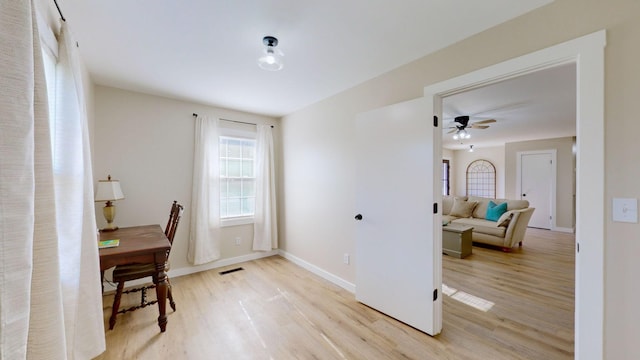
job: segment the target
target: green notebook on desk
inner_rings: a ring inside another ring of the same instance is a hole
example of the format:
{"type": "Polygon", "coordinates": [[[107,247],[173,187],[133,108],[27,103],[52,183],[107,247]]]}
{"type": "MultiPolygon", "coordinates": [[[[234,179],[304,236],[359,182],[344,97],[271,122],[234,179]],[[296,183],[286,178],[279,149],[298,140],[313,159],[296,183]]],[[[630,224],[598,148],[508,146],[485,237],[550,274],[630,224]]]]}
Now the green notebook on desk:
{"type": "Polygon", "coordinates": [[[99,249],[105,248],[116,247],[119,245],[119,239],[112,239],[110,240],[105,240],[99,241],[98,245],[99,249]]]}

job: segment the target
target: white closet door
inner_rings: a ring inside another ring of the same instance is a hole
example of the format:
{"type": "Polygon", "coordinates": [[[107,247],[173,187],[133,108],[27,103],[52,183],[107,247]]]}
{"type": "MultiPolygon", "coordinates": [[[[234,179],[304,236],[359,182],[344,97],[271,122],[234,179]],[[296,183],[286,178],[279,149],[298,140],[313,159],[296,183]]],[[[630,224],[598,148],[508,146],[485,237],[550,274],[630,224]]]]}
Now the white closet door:
{"type": "Polygon", "coordinates": [[[525,153],[519,153],[521,168],[520,198],[529,201],[531,207],[536,208],[530,220],[529,225],[531,227],[546,229],[551,229],[552,225],[552,207],[553,181],[554,171],[553,173],[552,153],[548,152],[540,152],[536,153],[530,152],[525,153]]]}

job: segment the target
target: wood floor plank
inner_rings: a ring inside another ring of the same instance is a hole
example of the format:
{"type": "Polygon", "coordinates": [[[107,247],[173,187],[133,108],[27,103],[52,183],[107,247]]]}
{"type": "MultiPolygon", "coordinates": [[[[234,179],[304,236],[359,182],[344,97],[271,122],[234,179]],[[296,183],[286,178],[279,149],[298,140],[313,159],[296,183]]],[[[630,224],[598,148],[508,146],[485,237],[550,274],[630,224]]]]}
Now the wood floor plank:
{"type": "MultiPolygon", "coordinates": [[[[464,259],[443,256],[443,282],[453,294],[443,296],[443,331],[439,336],[432,337],[355,301],[354,295],[278,256],[171,279],[178,311],[172,312],[169,307],[167,332],[159,333],[157,325],[157,307],[151,307],[118,316],[115,328],[107,331],[107,351],[96,359],[402,359],[573,359],[574,331],[574,252],[575,240],[573,235],[529,228],[523,247],[507,253],[491,248],[474,246],[472,255],[464,259]],[[466,299],[480,305],[494,304],[484,311],[455,299],[466,299]],[[242,266],[244,270],[222,275],[218,272],[242,266]]],[[[112,294],[103,298],[106,329],[111,309],[112,294]]],[[[138,300],[136,294],[123,296],[122,305],[126,306],[138,300]]]]}

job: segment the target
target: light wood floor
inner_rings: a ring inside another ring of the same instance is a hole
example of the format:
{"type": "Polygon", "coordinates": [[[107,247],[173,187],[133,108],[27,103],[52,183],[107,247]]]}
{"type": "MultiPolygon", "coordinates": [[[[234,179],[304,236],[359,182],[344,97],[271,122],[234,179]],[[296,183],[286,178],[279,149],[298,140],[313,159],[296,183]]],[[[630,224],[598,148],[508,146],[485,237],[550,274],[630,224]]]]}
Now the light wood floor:
{"type": "MultiPolygon", "coordinates": [[[[443,332],[434,338],[356,302],[352,294],[277,256],[227,267],[244,267],[243,271],[220,275],[218,269],[172,279],[177,309],[175,313],[169,309],[167,332],[161,335],[156,323],[157,310],[155,306],[118,316],[114,330],[107,330],[107,351],[97,359],[567,359],[573,358],[574,283],[574,235],[529,229],[524,247],[507,254],[499,250],[474,246],[472,255],[464,259],[443,256],[443,282],[450,292],[458,291],[443,299],[443,332]],[[495,304],[487,311],[482,311],[454,299],[466,293],[495,304]]],[[[104,296],[104,316],[106,329],[113,296],[104,296]]],[[[136,301],[132,296],[123,300],[123,306],[136,301]]]]}

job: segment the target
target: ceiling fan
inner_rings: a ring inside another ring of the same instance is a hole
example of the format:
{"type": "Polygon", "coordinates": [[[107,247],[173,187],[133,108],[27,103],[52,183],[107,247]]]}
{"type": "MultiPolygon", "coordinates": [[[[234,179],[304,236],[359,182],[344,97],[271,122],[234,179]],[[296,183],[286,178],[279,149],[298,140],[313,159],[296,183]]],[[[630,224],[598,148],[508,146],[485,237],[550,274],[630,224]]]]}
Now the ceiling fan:
{"type": "Polygon", "coordinates": [[[448,134],[454,133],[453,137],[454,140],[463,139],[467,139],[472,136],[467,132],[466,128],[480,129],[484,129],[489,128],[489,123],[494,123],[497,121],[494,119],[488,119],[474,122],[470,124],[469,123],[470,116],[458,116],[454,118],[453,126],[450,126],[449,129],[451,129],[448,134]]]}

